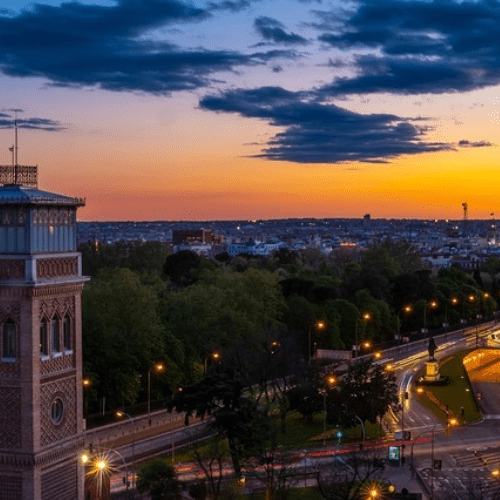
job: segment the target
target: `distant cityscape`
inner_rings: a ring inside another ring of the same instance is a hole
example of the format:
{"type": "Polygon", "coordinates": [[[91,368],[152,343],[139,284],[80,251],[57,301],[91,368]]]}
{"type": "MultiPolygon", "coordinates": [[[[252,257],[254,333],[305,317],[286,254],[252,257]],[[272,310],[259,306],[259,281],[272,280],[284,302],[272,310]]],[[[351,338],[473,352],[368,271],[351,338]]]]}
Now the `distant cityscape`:
{"type": "Polygon", "coordinates": [[[389,238],[394,241],[405,240],[412,243],[427,263],[433,267],[444,268],[457,265],[465,269],[474,269],[491,256],[500,254],[497,220],[470,220],[374,219],[368,214],[360,219],[341,218],[321,219],[313,218],[301,219],[210,221],[96,222],[79,222],[77,226],[77,243],[96,242],[114,243],[118,241],[159,241],[171,246],[173,252],[189,249],[199,254],[210,256],[226,251],[231,257],[243,253],[253,255],[267,256],[282,247],[292,251],[316,249],[327,255],[337,249],[362,249],[389,238]]]}

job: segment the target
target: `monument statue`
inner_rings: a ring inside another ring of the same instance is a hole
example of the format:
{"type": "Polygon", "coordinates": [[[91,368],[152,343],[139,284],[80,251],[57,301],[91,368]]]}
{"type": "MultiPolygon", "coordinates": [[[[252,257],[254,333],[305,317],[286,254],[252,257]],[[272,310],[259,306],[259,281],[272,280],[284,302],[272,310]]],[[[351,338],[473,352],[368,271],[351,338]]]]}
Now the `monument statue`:
{"type": "Polygon", "coordinates": [[[437,347],[433,337],[431,336],[429,339],[428,345],[429,359],[429,360],[434,361],[435,361],[434,355],[436,348],[437,347]]]}

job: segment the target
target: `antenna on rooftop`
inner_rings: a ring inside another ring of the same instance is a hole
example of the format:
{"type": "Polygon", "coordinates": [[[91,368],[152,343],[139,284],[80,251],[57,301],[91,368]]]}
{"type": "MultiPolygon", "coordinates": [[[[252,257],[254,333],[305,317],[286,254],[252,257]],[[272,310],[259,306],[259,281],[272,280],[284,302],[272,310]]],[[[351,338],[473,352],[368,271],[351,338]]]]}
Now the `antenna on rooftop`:
{"type": "Polygon", "coordinates": [[[17,176],[18,170],[18,138],[18,132],[17,115],[18,111],[22,111],[20,110],[16,109],[14,110],[15,114],[15,134],[14,155],[14,183],[17,184],[18,180],[18,174],[17,176]]]}

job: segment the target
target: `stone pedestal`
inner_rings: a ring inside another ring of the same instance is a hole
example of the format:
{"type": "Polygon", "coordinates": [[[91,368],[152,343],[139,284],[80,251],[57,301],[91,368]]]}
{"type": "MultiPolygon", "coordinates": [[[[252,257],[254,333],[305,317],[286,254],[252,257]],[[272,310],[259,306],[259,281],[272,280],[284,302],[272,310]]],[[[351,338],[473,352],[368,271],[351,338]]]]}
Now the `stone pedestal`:
{"type": "Polygon", "coordinates": [[[435,382],[439,381],[441,377],[439,371],[438,362],[434,360],[426,362],[426,372],[424,378],[425,382],[435,382]]]}

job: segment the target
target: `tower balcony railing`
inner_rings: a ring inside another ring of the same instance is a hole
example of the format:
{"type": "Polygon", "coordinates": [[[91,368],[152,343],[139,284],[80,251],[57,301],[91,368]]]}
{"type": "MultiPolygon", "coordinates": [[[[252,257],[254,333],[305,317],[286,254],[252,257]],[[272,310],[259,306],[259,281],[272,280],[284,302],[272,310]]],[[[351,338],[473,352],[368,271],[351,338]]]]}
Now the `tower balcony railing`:
{"type": "Polygon", "coordinates": [[[37,178],[37,166],[16,165],[4,166],[0,165],[0,185],[5,185],[14,184],[36,189],[38,187],[37,178]]]}

